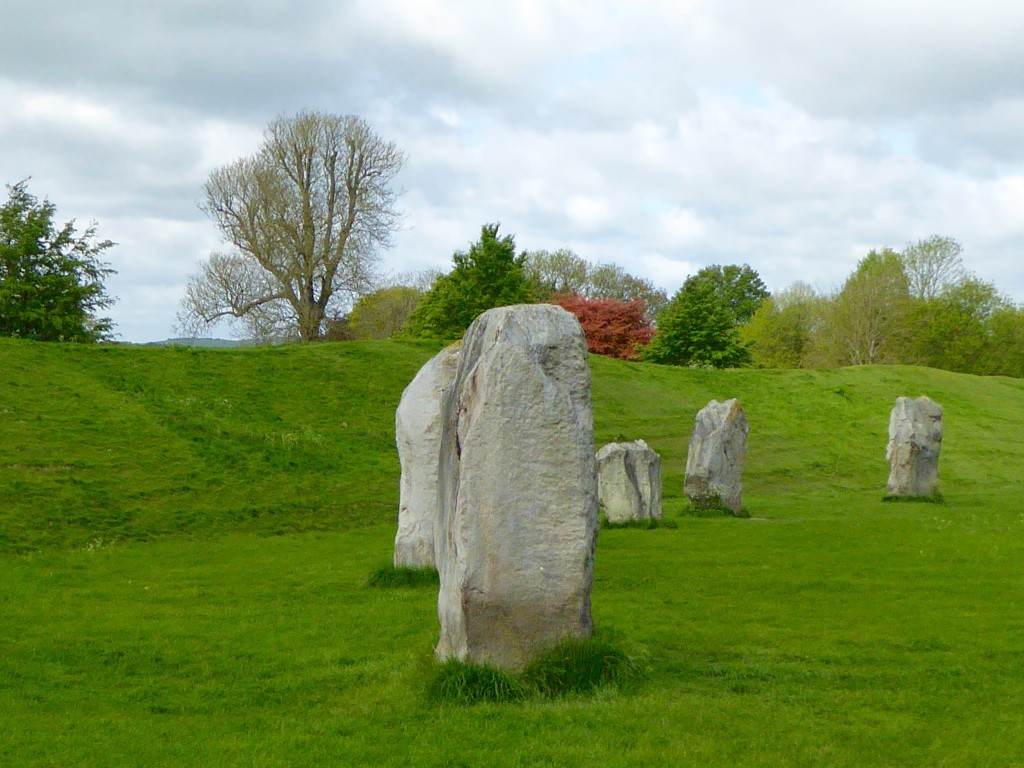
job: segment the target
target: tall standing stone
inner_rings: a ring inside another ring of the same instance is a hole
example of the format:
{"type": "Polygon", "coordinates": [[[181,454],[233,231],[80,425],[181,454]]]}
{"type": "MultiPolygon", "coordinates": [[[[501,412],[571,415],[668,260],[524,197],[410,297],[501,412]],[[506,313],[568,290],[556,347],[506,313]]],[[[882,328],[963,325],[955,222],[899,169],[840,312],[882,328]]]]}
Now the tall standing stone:
{"type": "Polygon", "coordinates": [[[697,414],[689,444],[683,493],[698,507],[724,506],[737,514],[741,509],[742,474],[744,465],[749,427],[744,412],[737,398],[722,402],[713,400],[697,414]]]}
{"type": "Polygon", "coordinates": [[[454,658],[512,669],[521,668],[539,651],[571,636],[588,636],[592,630],[590,595],[598,523],[596,478],[589,372],[584,334],[574,316],[557,306],[540,304],[492,308],[477,318],[465,334],[455,383],[445,398],[441,452],[439,528],[435,542],[440,580],[438,610],[441,628],[436,653],[441,660],[454,658]]]}
{"type": "Polygon", "coordinates": [[[395,415],[396,440],[401,467],[400,502],[393,560],[395,567],[423,568],[435,566],[434,548],[435,524],[438,513],[438,472],[441,437],[441,409],[444,391],[452,386],[458,366],[459,345],[451,345],[430,359],[420,370],[404,391],[395,415]]]}
{"type": "Polygon", "coordinates": [[[611,443],[601,448],[596,455],[598,479],[598,499],[610,523],[662,518],[662,503],[660,457],[642,439],[631,442],[611,443]]]}
{"type": "Polygon", "coordinates": [[[889,494],[899,496],[934,496],[938,489],[938,466],[942,437],[942,407],[925,395],[914,400],[907,397],[898,397],[890,415],[889,438],[886,455],[891,467],[887,488],[889,494]]]}

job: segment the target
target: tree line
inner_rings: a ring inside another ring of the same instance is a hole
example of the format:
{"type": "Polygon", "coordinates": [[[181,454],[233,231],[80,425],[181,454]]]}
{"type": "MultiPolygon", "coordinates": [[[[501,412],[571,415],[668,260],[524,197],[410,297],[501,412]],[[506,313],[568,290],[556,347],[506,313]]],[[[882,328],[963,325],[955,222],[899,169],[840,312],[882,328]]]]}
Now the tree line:
{"type": "Polygon", "coordinates": [[[1024,376],[1024,309],[999,292],[995,285],[971,273],[962,262],[962,246],[953,238],[936,235],[908,244],[900,251],[888,248],[868,252],[838,290],[823,293],[800,281],[767,298],[740,332],[743,340],[750,346],[753,363],[764,367],[805,367],[822,368],[863,364],[910,364],[983,375],[1024,376]]]}
{"type": "MultiPolygon", "coordinates": [[[[183,335],[197,335],[228,318],[252,339],[458,338],[481,311],[505,304],[546,301],[559,304],[577,315],[593,353],[674,365],[705,367],[831,367],[874,363],[922,365],[970,373],[1024,376],[1024,309],[966,269],[958,241],[938,235],[895,249],[871,250],[838,289],[825,292],[799,281],[771,295],[756,271],[747,264],[711,265],[690,276],[671,298],[661,289],[613,264],[593,264],[569,249],[517,251],[514,237],[494,223],[482,225],[479,239],[453,254],[451,268],[381,280],[379,253],[390,245],[400,223],[393,181],[406,162],[404,154],[358,117],[306,111],[270,122],[258,151],[210,172],[200,206],[223,233],[226,249],[210,254],[186,285],[177,322],[183,335]]],[[[33,197],[23,182],[8,187],[9,199],[0,209],[0,334],[48,340],[101,341],[112,339],[112,322],[98,313],[113,304],[102,283],[114,271],[99,257],[114,244],[97,238],[95,223],[78,235],[72,222],[58,227],[53,204],[33,197]]]]}

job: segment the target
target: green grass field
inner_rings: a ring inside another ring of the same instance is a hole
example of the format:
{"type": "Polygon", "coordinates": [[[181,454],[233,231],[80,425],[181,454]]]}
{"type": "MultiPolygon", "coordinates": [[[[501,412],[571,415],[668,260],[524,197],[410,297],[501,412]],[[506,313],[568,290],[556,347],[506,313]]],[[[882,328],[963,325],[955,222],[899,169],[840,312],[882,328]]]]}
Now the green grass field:
{"type": "Polygon", "coordinates": [[[642,437],[662,455],[666,517],[678,527],[603,530],[598,545],[592,607],[599,632],[647,656],[649,674],[627,689],[504,704],[440,705],[427,696],[437,632],[436,587],[370,588],[367,578],[390,561],[399,480],[392,419],[402,389],[438,346],[424,343],[353,343],[238,350],[64,346],[0,340],[0,766],[807,766],[1024,766],[1024,382],[912,368],[865,367],[832,371],[693,371],[591,358],[597,443],[642,437]],[[683,466],[694,415],[710,398],[742,400],[751,426],[744,499],[751,519],[683,517],[683,466]],[[883,503],[887,417],[896,396],[927,394],[945,406],[941,503],[883,503]]]}

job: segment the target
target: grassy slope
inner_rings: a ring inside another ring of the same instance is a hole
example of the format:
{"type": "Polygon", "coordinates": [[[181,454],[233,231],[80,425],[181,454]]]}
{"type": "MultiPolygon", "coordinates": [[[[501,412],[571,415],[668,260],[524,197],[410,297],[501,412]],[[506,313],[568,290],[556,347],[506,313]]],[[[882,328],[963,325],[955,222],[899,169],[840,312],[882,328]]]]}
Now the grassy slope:
{"type": "Polygon", "coordinates": [[[397,507],[397,461],[393,433],[394,406],[403,388],[438,345],[423,344],[331,345],[223,351],[176,348],[46,346],[0,339],[0,551],[20,552],[54,546],[83,546],[94,539],[128,541],[179,533],[203,537],[227,531],[279,532],[347,527],[390,519],[397,507]]]}
{"type": "Polygon", "coordinates": [[[1024,512],[1022,504],[1024,383],[908,368],[862,368],[828,372],[689,371],[592,359],[597,440],[643,437],[662,454],[669,517],[680,511],[686,442],[695,411],[712,398],[741,397],[751,424],[745,499],[753,520],[682,518],[678,529],[602,531],[593,600],[596,623],[650,653],[653,674],[636,691],[554,702],[439,709],[421,697],[437,626],[431,590],[367,590],[365,575],[389,559],[397,485],[391,421],[400,390],[434,348],[416,345],[360,344],[227,352],[46,346],[0,341],[0,543],[10,554],[0,557],[0,759],[2,765],[895,765],[1014,765],[1024,760],[1024,512]],[[941,474],[946,504],[882,504],[886,418],[895,396],[927,393],[946,408],[941,474]],[[317,386],[301,387],[312,370],[317,386]]]}

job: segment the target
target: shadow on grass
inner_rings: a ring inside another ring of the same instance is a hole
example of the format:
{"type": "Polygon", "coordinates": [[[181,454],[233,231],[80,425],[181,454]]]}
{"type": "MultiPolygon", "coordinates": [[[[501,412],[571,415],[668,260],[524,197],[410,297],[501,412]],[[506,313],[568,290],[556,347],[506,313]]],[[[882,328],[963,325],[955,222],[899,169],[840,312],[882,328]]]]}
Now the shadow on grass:
{"type": "Polygon", "coordinates": [[[600,529],[634,529],[651,530],[659,528],[677,529],[679,525],[677,521],[671,520],[650,518],[637,520],[609,521],[606,516],[602,513],[600,519],[600,529]]]}
{"type": "Polygon", "coordinates": [[[944,504],[945,500],[941,493],[937,491],[930,495],[908,495],[888,494],[882,497],[882,502],[903,503],[923,503],[944,504]]]}
{"type": "Polygon", "coordinates": [[[386,566],[378,569],[369,575],[365,585],[370,588],[390,589],[399,588],[439,587],[439,574],[434,568],[415,568],[386,566]]]}
{"type": "Polygon", "coordinates": [[[575,638],[569,639],[541,654],[520,672],[512,672],[491,666],[451,660],[433,668],[427,689],[428,699],[434,702],[470,705],[486,702],[500,703],[583,694],[606,688],[621,690],[643,678],[649,672],[646,655],[634,650],[630,650],[600,634],[589,638],[575,638]]]}
{"type": "Polygon", "coordinates": [[[742,507],[738,510],[734,510],[723,503],[717,493],[700,498],[689,499],[681,514],[685,517],[695,517],[702,518],[723,517],[750,518],[751,516],[748,510],[742,507]]]}

